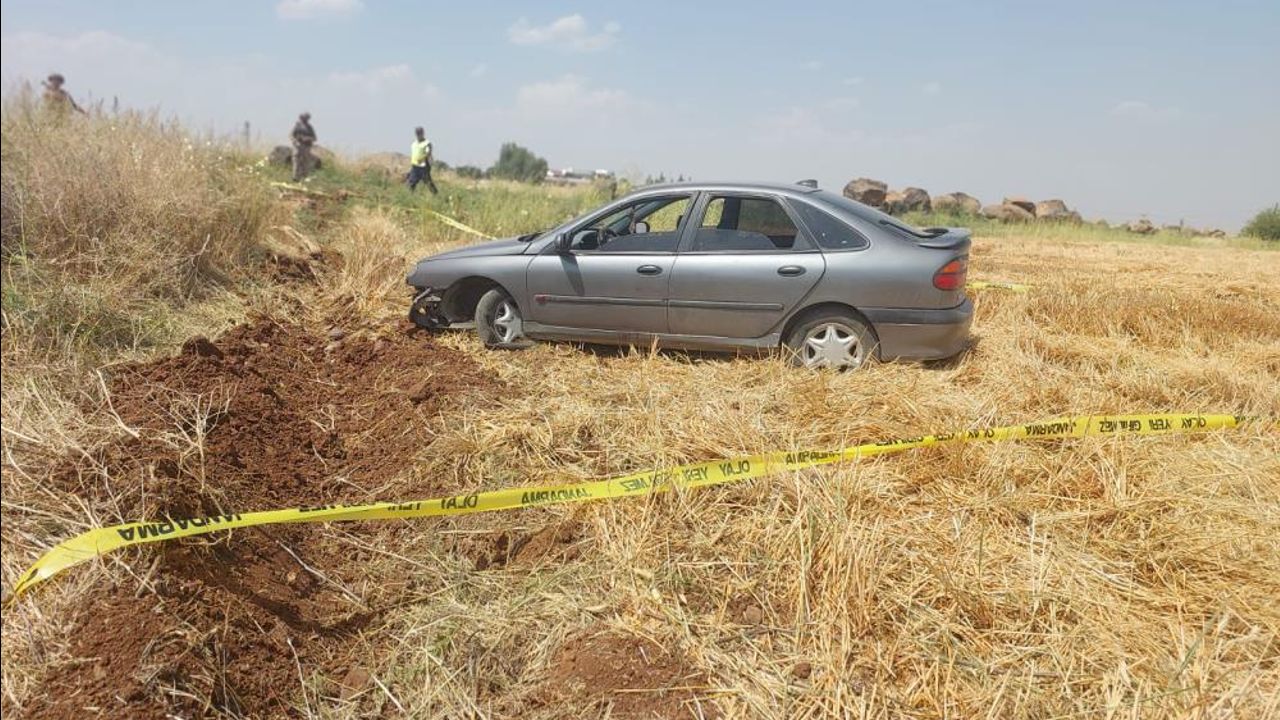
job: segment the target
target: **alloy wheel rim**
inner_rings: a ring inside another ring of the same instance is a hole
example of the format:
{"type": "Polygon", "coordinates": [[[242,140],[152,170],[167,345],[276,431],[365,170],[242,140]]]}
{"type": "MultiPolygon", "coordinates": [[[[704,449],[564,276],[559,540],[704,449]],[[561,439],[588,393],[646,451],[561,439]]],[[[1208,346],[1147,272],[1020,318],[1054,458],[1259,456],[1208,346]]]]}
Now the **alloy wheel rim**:
{"type": "Polygon", "coordinates": [[[801,356],[805,366],[811,368],[826,368],[841,369],[861,366],[863,358],[863,348],[855,331],[846,324],[830,322],[818,325],[808,331],[801,348],[801,356]]]}
{"type": "Polygon", "coordinates": [[[522,323],[518,310],[511,300],[503,300],[497,308],[492,322],[492,326],[501,342],[510,343],[519,338],[522,332],[522,323]]]}

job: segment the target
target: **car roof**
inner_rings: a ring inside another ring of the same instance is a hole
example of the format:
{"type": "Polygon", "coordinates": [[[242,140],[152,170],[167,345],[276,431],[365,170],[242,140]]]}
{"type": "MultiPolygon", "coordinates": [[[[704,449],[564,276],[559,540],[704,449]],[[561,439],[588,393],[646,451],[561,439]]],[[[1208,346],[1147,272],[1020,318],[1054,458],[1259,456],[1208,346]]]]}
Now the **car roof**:
{"type": "Polygon", "coordinates": [[[784,194],[803,195],[819,192],[820,188],[792,183],[768,182],[745,182],[741,181],[721,182],[691,182],[663,183],[643,186],[634,190],[632,194],[647,194],[655,192],[680,191],[759,191],[784,194]]]}

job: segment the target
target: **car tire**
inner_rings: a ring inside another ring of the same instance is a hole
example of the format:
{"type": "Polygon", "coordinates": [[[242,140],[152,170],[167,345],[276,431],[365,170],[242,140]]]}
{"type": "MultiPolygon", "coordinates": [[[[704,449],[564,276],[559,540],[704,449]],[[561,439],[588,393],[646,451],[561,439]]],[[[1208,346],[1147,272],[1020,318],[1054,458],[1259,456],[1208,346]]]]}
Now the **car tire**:
{"type": "Polygon", "coordinates": [[[795,366],[813,369],[829,368],[839,370],[852,370],[863,366],[876,358],[878,343],[874,334],[865,321],[848,312],[836,310],[823,310],[801,318],[791,329],[784,341],[784,349],[795,366]]]}
{"type": "Polygon", "coordinates": [[[520,349],[529,347],[532,343],[525,336],[523,330],[523,321],[519,306],[505,291],[495,288],[486,292],[477,303],[475,315],[475,322],[478,335],[487,348],[520,349]]]}

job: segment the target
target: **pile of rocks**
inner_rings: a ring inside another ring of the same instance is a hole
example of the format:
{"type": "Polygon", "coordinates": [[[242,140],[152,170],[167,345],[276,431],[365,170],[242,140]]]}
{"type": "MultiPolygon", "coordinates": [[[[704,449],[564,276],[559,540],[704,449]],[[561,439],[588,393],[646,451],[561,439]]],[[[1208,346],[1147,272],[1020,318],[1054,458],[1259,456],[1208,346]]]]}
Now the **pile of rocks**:
{"type": "MultiPolygon", "coordinates": [[[[911,212],[932,212],[960,216],[977,216],[1009,223],[1049,222],[1079,224],[1084,222],[1080,214],[1060,199],[1036,201],[1017,196],[1006,197],[998,204],[983,205],[976,197],[962,192],[954,192],[931,197],[925,190],[915,187],[906,187],[901,190],[891,191],[886,183],[868,178],[855,178],[843,188],[843,196],[894,215],[900,215],[911,212]]],[[[1152,234],[1162,230],[1145,218],[1115,227],[1137,234],[1152,234]]],[[[1198,230],[1180,225],[1164,227],[1164,231],[1196,236],[1225,237],[1226,233],[1221,230],[1198,230]]],[[[1098,220],[1095,225],[1111,227],[1106,221],[1098,220]]]]}
{"type": "Polygon", "coordinates": [[[895,215],[913,212],[937,212],[955,215],[976,215],[1008,222],[1029,222],[1037,220],[1078,223],[1082,221],[1079,213],[1071,209],[1060,198],[1036,202],[1020,197],[1007,197],[1000,204],[983,206],[977,198],[964,192],[954,192],[932,197],[923,188],[911,187],[891,191],[886,183],[868,178],[857,178],[846,184],[843,193],[846,197],[895,215]]]}
{"type": "Polygon", "coordinates": [[[1036,202],[1023,197],[1006,197],[999,205],[988,205],[981,208],[980,213],[983,217],[1009,222],[1029,222],[1036,221],[1065,222],[1079,224],[1083,221],[1079,213],[1071,209],[1061,199],[1052,199],[1036,202]]]}

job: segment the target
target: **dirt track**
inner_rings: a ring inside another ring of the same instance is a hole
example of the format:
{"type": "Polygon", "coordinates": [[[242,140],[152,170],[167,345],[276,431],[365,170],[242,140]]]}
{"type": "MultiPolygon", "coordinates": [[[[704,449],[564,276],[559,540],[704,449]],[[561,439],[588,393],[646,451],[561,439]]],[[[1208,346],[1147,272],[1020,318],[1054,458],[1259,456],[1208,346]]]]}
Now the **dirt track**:
{"type": "MultiPolygon", "coordinates": [[[[258,320],[234,329],[216,341],[195,338],[175,357],[115,369],[110,385],[114,411],[139,437],[126,432],[88,456],[68,460],[58,477],[64,491],[99,501],[111,495],[124,517],[178,517],[230,511],[428,495],[443,489],[413,484],[404,471],[429,440],[431,416],[453,404],[478,401],[497,383],[466,357],[405,326],[335,339],[341,333],[258,320]]],[[[29,708],[36,717],[84,717],[87,708],[103,716],[203,715],[215,710],[258,716],[283,715],[301,696],[297,666],[322,669],[337,684],[319,690],[340,698],[369,683],[347,651],[348,641],[372,625],[405,589],[405,584],[365,576],[365,555],[307,528],[281,527],[162,548],[144,579],[147,592],[101,583],[74,623],[70,653],[81,661],[61,666],[44,684],[53,691],[29,708]],[[377,589],[358,596],[346,589],[348,579],[377,589]],[[341,681],[362,686],[344,690],[341,681]]],[[[371,535],[396,533],[394,525],[368,529],[371,535]]]]}

